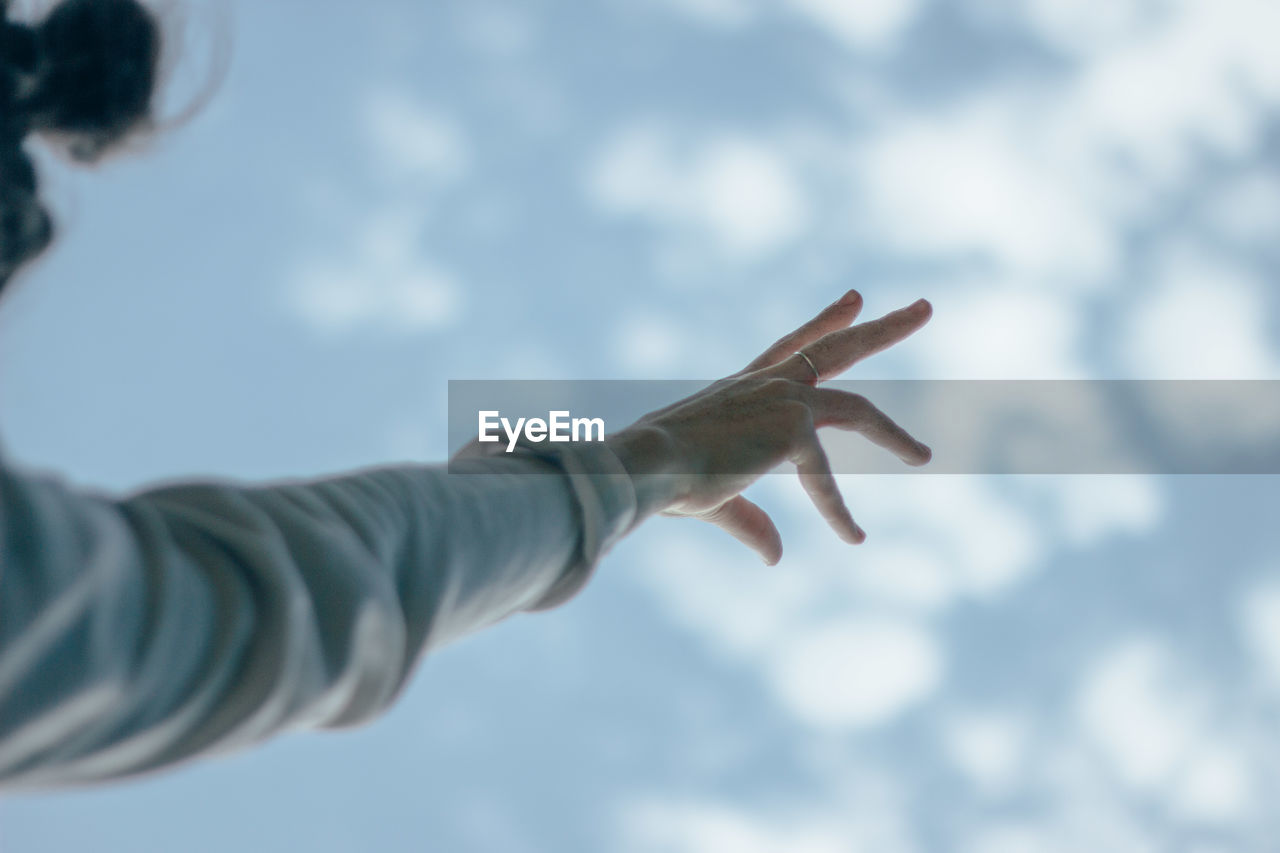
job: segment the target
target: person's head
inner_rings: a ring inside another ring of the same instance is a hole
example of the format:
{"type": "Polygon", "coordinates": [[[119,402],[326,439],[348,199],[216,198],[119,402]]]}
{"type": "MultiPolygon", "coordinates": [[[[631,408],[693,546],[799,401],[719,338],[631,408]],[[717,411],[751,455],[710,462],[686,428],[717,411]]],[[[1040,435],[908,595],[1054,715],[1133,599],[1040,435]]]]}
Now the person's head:
{"type": "Polygon", "coordinates": [[[57,140],[65,152],[75,160],[91,164],[135,134],[151,129],[154,121],[153,106],[161,49],[161,29],[155,15],[136,0],[60,0],[40,19],[28,24],[10,19],[10,0],[0,0],[0,291],[18,269],[44,251],[53,239],[54,223],[39,197],[38,176],[25,146],[33,134],[57,140]]]}

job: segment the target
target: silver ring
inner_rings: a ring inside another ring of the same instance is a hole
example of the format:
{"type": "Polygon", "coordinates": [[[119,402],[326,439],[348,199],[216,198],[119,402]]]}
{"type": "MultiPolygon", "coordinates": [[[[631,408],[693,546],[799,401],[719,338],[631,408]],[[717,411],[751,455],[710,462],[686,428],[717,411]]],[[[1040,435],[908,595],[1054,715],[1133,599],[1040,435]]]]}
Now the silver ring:
{"type": "Polygon", "coordinates": [[[814,374],[815,382],[821,379],[819,370],[809,356],[802,351],[796,351],[795,354],[801,357],[805,362],[810,367],[814,374]]]}

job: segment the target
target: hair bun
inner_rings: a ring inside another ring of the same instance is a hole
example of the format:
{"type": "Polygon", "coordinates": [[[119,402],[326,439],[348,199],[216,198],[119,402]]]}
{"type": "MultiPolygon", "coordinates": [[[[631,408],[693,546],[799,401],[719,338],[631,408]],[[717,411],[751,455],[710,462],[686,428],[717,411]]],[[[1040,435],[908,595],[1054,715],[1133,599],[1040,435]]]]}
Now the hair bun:
{"type": "Polygon", "coordinates": [[[151,125],[152,98],[158,71],[162,32],[154,15],[138,0],[62,0],[34,25],[8,21],[9,1],[0,0],[0,291],[20,268],[42,253],[52,242],[55,226],[38,193],[38,176],[23,144],[28,132],[55,132],[67,142],[66,151],[77,160],[91,162],[135,131],[151,125]]]}
{"type": "Polygon", "coordinates": [[[39,42],[35,28],[21,23],[2,21],[0,25],[0,61],[3,61],[6,71],[30,74],[36,72],[39,61],[39,42]]]}
{"type": "Polygon", "coordinates": [[[23,102],[34,90],[36,82],[36,72],[40,61],[38,36],[33,28],[22,24],[0,20],[0,136],[5,141],[1,144],[12,145],[15,138],[20,139],[27,131],[27,111],[23,102]]]}
{"type": "Polygon", "coordinates": [[[18,143],[0,145],[0,290],[20,266],[37,256],[50,244],[53,236],[53,224],[49,215],[37,196],[37,182],[33,164],[18,143]]]}
{"type": "Polygon", "coordinates": [[[31,130],[56,132],[71,137],[70,153],[77,159],[91,161],[150,119],[161,41],[161,31],[153,14],[137,0],[62,0],[35,27],[9,24],[17,58],[33,64],[34,88],[23,104],[31,130]]]}

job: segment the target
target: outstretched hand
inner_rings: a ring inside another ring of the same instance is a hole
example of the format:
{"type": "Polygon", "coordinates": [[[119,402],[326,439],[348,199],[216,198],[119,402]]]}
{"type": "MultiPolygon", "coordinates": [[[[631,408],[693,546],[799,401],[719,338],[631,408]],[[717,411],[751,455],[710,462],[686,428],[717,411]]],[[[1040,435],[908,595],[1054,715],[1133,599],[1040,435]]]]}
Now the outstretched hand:
{"type": "Polygon", "coordinates": [[[861,395],[818,387],[861,360],[898,343],[928,323],[933,309],[924,299],[872,321],[850,326],[862,310],[862,297],[852,290],[804,325],[778,340],[745,368],[676,403],[649,414],[607,440],[632,475],[660,485],[659,511],[663,514],[698,518],[719,526],[758,552],[767,564],[777,564],[782,554],[781,536],[768,513],[739,493],[767,471],[788,460],[795,464],[801,483],[819,512],[843,539],[856,545],[867,538],[845,504],[816,431],[824,426],[856,431],[915,467],[929,462],[932,452],[861,395]]]}

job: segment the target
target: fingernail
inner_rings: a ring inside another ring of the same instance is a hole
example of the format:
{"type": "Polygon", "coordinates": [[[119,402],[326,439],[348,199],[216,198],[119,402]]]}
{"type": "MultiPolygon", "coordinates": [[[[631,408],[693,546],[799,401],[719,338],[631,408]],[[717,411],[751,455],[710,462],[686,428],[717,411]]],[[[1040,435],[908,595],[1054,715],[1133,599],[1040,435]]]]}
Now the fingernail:
{"type": "Polygon", "coordinates": [[[908,307],[913,310],[917,310],[928,305],[927,299],[921,298],[908,307]]]}
{"type": "Polygon", "coordinates": [[[841,305],[847,305],[854,304],[860,297],[856,290],[850,290],[836,302],[841,305]]]}

